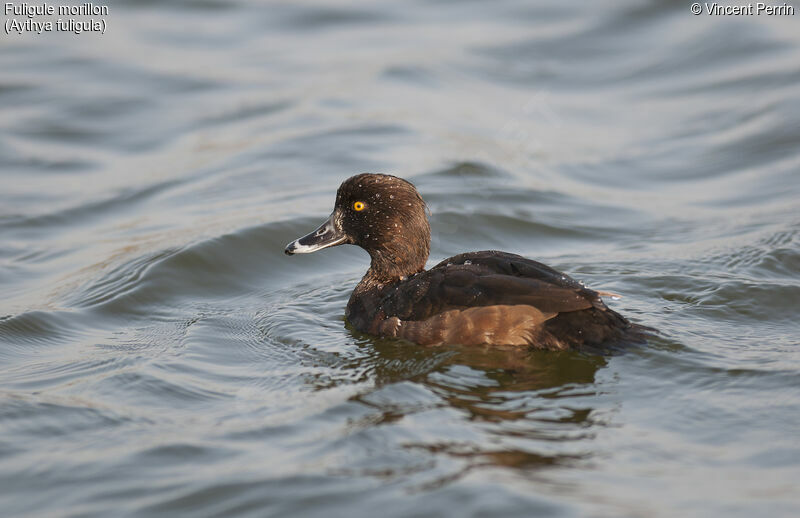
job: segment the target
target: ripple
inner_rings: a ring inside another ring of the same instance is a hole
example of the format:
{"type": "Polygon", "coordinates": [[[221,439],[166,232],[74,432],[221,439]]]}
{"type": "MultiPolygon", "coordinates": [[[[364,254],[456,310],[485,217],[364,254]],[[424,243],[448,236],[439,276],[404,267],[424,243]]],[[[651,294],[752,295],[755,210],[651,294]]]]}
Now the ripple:
{"type": "Polygon", "coordinates": [[[73,315],[65,312],[43,311],[32,311],[17,315],[9,315],[0,320],[0,338],[6,345],[0,352],[5,355],[10,351],[24,352],[32,346],[46,346],[64,343],[84,336],[81,326],[76,325],[73,315]]]}
{"type": "Polygon", "coordinates": [[[761,279],[781,279],[782,283],[795,278],[795,273],[800,270],[800,227],[769,232],[759,232],[754,242],[743,243],[739,246],[709,255],[704,261],[722,266],[727,271],[736,272],[741,275],[746,274],[754,281],[761,279]]]}
{"type": "Polygon", "coordinates": [[[253,118],[260,118],[284,111],[292,107],[292,102],[282,102],[249,104],[243,105],[239,102],[235,107],[228,108],[221,113],[214,115],[207,116],[199,122],[202,125],[213,127],[234,122],[241,123],[253,118]]]}
{"type": "Polygon", "coordinates": [[[124,397],[131,404],[153,409],[169,409],[174,407],[176,402],[196,408],[202,408],[211,404],[218,399],[229,400],[229,396],[210,387],[206,384],[188,377],[176,376],[174,372],[167,376],[159,374],[157,370],[149,373],[141,372],[121,372],[100,380],[93,389],[103,394],[105,398],[124,397]]]}
{"type": "Polygon", "coordinates": [[[473,178],[485,178],[490,180],[500,178],[510,178],[509,173],[491,165],[478,162],[458,162],[447,168],[430,173],[426,176],[458,179],[473,178]]]}
{"type": "Polygon", "coordinates": [[[312,8],[291,9],[283,14],[284,23],[294,30],[321,30],[367,24],[373,25],[387,22],[393,18],[384,11],[372,11],[361,8],[357,9],[338,7],[324,7],[316,6],[312,8]]]}
{"type": "Polygon", "coordinates": [[[285,262],[283,248],[293,237],[285,223],[275,223],[260,227],[254,227],[200,241],[178,249],[161,249],[106,268],[105,274],[69,294],[65,301],[72,306],[82,308],[96,308],[105,312],[137,312],[139,308],[149,305],[168,307],[175,299],[190,301],[203,296],[219,297],[248,291],[255,285],[267,285],[276,281],[275,270],[269,266],[278,261],[285,262]]]}
{"type": "Polygon", "coordinates": [[[109,407],[88,407],[85,401],[75,398],[9,395],[0,392],[0,397],[3,401],[0,418],[5,423],[4,432],[18,437],[35,438],[49,438],[72,433],[90,432],[99,429],[113,429],[131,421],[129,417],[119,414],[109,407]]]}
{"type": "Polygon", "coordinates": [[[124,190],[103,200],[90,202],[84,201],[77,205],[44,214],[19,216],[7,219],[3,223],[4,229],[17,230],[16,234],[20,237],[33,237],[39,234],[47,234],[91,221],[95,221],[126,210],[131,210],[179,183],[179,181],[166,181],[140,188],[124,190]]]}
{"type": "Polygon", "coordinates": [[[415,65],[398,65],[385,68],[381,75],[388,80],[395,81],[431,88],[438,86],[439,82],[435,71],[426,67],[415,65]]]}

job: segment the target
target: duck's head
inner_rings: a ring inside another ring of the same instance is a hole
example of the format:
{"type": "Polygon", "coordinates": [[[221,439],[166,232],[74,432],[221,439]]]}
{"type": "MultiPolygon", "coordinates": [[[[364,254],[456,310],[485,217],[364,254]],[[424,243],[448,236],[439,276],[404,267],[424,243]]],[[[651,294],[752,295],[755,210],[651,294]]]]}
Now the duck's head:
{"type": "Polygon", "coordinates": [[[329,218],[316,230],[288,244],[285,250],[285,254],[307,253],[342,244],[354,244],[366,250],[372,259],[370,270],[373,276],[387,281],[406,276],[423,270],[430,249],[430,227],[427,219],[425,202],[411,183],[395,176],[380,174],[361,174],[352,177],[343,182],[337,191],[335,207],[329,218]]]}

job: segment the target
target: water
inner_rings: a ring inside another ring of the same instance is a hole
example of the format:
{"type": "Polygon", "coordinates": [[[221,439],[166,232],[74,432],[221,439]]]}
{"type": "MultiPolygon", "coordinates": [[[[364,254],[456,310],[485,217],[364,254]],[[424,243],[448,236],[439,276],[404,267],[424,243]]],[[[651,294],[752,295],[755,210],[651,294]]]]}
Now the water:
{"type": "Polygon", "coordinates": [[[0,490],[3,516],[706,516],[797,516],[800,511],[800,281],[800,35],[797,16],[693,16],[687,2],[359,2],[292,3],[190,1],[109,3],[106,33],[0,35],[0,490]],[[368,264],[365,252],[349,246],[291,259],[283,254],[284,244],[316,227],[332,208],[335,189],[344,178],[363,171],[392,172],[414,181],[430,205],[433,236],[431,264],[458,252],[491,248],[524,254],[563,270],[593,287],[624,295],[608,304],[631,318],[664,333],[646,346],[611,356],[457,348],[426,349],[358,334],[343,323],[346,299],[368,264]]]}

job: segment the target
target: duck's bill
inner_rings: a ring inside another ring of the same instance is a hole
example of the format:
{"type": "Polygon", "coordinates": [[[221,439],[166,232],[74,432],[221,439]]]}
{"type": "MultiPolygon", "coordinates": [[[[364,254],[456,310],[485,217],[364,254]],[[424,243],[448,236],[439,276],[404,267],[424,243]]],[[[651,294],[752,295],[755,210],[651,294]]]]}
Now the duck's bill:
{"type": "Polygon", "coordinates": [[[347,235],[339,229],[334,219],[335,213],[333,213],[319,228],[305,236],[297,239],[288,244],[285,249],[285,253],[288,255],[303,253],[310,253],[347,242],[347,235]]]}

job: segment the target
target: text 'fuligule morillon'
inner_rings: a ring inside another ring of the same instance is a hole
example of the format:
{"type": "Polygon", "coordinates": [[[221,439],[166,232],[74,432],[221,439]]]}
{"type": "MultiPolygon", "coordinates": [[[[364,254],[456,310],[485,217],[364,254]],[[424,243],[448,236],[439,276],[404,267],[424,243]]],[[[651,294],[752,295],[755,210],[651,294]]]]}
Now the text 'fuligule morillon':
{"type": "Polygon", "coordinates": [[[7,16],[26,16],[30,18],[37,16],[51,16],[55,15],[64,16],[108,15],[109,11],[108,6],[102,5],[96,5],[90,2],[77,5],[59,5],[56,9],[56,6],[46,3],[38,4],[31,4],[24,2],[18,4],[7,2],[4,5],[4,14],[7,16]]]}

